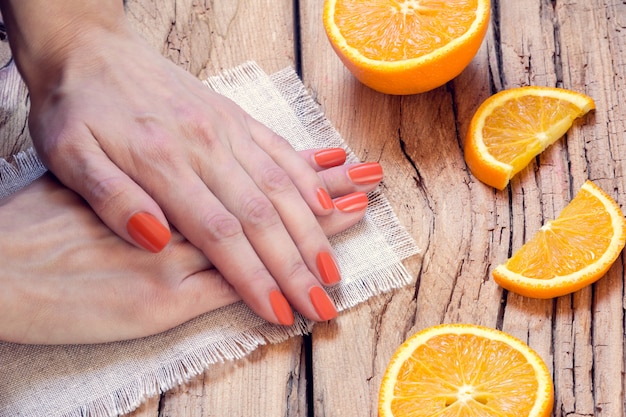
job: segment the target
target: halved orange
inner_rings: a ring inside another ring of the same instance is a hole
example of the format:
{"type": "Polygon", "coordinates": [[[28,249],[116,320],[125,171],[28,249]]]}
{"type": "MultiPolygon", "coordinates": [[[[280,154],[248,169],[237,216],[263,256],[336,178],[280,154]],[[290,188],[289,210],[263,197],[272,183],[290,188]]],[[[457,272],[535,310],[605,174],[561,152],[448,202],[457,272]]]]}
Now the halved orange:
{"type": "Polygon", "coordinates": [[[529,164],[531,160],[564,135],[572,125],[574,120],[584,115],[595,107],[593,99],[583,94],[565,89],[548,87],[529,86],[503,90],[484,101],[475,113],[470,124],[463,155],[470,170],[477,179],[500,190],[504,189],[511,178],[529,164]]]}
{"type": "Polygon", "coordinates": [[[332,46],[344,64],[362,83],[380,92],[399,95],[421,93],[441,86],[455,77],[470,63],[480,47],[488,27],[490,12],[490,0],[325,0],[323,19],[325,29],[332,46]]]}
{"type": "Polygon", "coordinates": [[[482,326],[466,324],[444,324],[427,328],[410,337],[394,353],[383,378],[379,394],[379,417],[470,417],[474,416],[511,417],[546,417],[550,415],[553,407],[554,389],[549,370],[538,354],[522,341],[504,332],[482,326]]]}
{"type": "Polygon", "coordinates": [[[626,220],[617,203],[601,189],[591,181],[586,181],[571,202],[563,209],[558,218],[547,223],[504,264],[497,266],[493,272],[494,280],[503,287],[518,294],[535,298],[551,298],[574,292],[600,279],[615,261],[624,247],[626,240],[626,220]]]}

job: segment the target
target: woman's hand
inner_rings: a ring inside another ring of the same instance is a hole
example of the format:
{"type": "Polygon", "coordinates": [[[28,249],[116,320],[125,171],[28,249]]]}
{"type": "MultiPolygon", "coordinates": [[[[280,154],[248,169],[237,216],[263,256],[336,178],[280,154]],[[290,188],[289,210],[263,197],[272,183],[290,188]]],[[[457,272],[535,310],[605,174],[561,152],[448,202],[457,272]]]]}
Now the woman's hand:
{"type": "MultiPolygon", "coordinates": [[[[104,225],[78,195],[63,186],[50,175],[46,175],[26,188],[0,202],[0,233],[11,238],[0,240],[0,340],[22,343],[97,343],[141,337],[164,331],[199,315],[239,300],[238,290],[227,282],[199,250],[174,230],[169,246],[156,255],[126,243],[104,225]]],[[[337,233],[360,221],[368,204],[366,193],[376,185],[357,185],[350,179],[349,170],[367,169],[367,164],[321,169],[317,176],[322,185],[329,190],[338,209],[316,220],[327,236],[337,233]]],[[[320,151],[304,151],[299,155],[315,167],[314,155],[320,151]]],[[[306,292],[314,288],[321,290],[320,282],[313,282],[306,292]]],[[[329,300],[329,314],[337,314],[329,300]]],[[[292,315],[288,304],[283,314],[292,315]]]]}
{"type": "MultiPolygon", "coordinates": [[[[309,290],[322,284],[335,284],[340,278],[331,247],[317,218],[333,215],[335,209],[327,186],[314,170],[286,141],[249,116],[233,102],[207,89],[200,81],[156,52],[128,26],[120,0],[0,0],[3,14],[16,63],[29,88],[31,103],[29,126],[36,149],[46,165],[61,182],[81,195],[107,226],[126,241],[153,252],[173,250],[179,241],[170,241],[169,222],[191,243],[200,249],[245,302],[263,318],[276,323],[289,324],[288,304],[312,320],[328,320],[331,309],[323,292],[309,290]]],[[[382,175],[379,165],[363,171],[352,179],[368,184],[378,184],[382,175]]]]}

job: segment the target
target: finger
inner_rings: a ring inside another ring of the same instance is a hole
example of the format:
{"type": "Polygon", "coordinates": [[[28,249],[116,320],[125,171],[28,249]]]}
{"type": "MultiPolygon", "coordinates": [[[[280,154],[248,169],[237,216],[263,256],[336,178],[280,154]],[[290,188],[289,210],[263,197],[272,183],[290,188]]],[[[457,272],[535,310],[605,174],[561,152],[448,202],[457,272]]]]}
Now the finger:
{"type": "Polygon", "coordinates": [[[299,154],[308,162],[310,166],[318,172],[322,170],[342,165],[346,162],[346,151],[342,148],[323,148],[321,149],[312,149],[299,151],[299,154]]]}
{"type": "Polygon", "coordinates": [[[326,215],[331,213],[333,209],[332,201],[327,191],[316,174],[316,171],[286,140],[252,118],[248,118],[248,124],[253,141],[246,142],[233,148],[233,152],[245,167],[252,167],[257,158],[262,156],[271,158],[272,162],[285,171],[311,210],[316,215],[326,215]]]}
{"type": "MultiPolygon", "coordinates": [[[[275,300],[281,297],[278,285],[251,245],[238,218],[224,206],[195,172],[189,170],[176,176],[176,182],[169,176],[161,177],[163,188],[169,198],[163,205],[164,209],[173,223],[182,234],[205,254],[244,301],[260,316],[273,323],[288,325],[293,324],[293,314],[287,301],[282,296],[283,304],[275,300]],[[193,196],[193,204],[179,204],[175,202],[189,201],[189,195],[193,196]]],[[[246,187],[233,187],[247,195],[246,187]]],[[[234,181],[233,176],[229,175],[230,179],[234,181]]]]}
{"type": "MultiPolygon", "coordinates": [[[[324,276],[324,271],[320,271],[319,258],[321,252],[332,253],[332,249],[315,219],[307,208],[306,201],[302,200],[297,190],[290,186],[297,181],[298,176],[287,172],[275,164],[273,159],[267,158],[263,163],[258,163],[264,159],[264,153],[261,149],[256,156],[252,150],[245,156],[237,156],[242,162],[242,166],[247,166],[248,172],[262,192],[268,197],[280,215],[281,219],[310,269],[318,272],[317,276],[326,284],[335,283],[339,278],[337,271],[333,277],[324,276]],[[315,254],[318,258],[312,258],[310,254],[315,254]],[[258,161],[254,166],[251,161],[258,161]]],[[[316,175],[318,183],[323,183],[318,175],[316,175]]],[[[302,166],[302,161],[298,160],[298,164],[302,166]]]]}
{"type": "Polygon", "coordinates": [[[375,189],[380,183],[383,177],[383,171],[379,163],[371,163],[344,165],[331,168],[318,172],[318,175],[327,189],[332,198],[340,197],[353,192],[362,192],[366,193],[375,189]]]}
{"type": "Polygon", "coordinates": [[[318,217],[318,221],[327,236],[331,236],[345,230],[359,222],[365,214],[368,204],[368,198],[366,193],[360,192],[355,192],[335,199],[334,202],[338,210],[327,216],[322,216],[318,217]]]}
{"type": "Polygon", "coordinates": [[[241,300],[240,296],[236,291],[234,287],[229,284],[218,270],[214,269],[207,269],[202,271],[195,273],[183,279],[180,285],[177,289],[177,301],[176,306],[172,312],[174,314],[181,315],[177,311],[183,312],[178,321],[182,322],[241,300]]]}
{"type": "MultiPolygon", "coordinates": [[[[341,279],[332,254],[332,248],[315,217],[285,172],[263,153],[258,150],[257,156],[252,149],[249,157],[254,159],[255,165],[248,160],[241,161],[241,166],[248,166],[248,173],[234,164],[227,169],[228,175],[235,183],[244,184],[248,181],[252,181],[249,187],[245,189],[232,187],[223,181],[213,181],[207,178],[209,186],[224,204],[241,222],[245,235],[282,292],[292,305],[305,316],[314,320],[327,320],[330,315],[328,309],[320,312],[320,306],[328,307],[328,303],[317,302],[325,296],[317,290],[310,294],[312,287],[319,287],[320,282],[334,283],[341,279]]],[[[233,283],[228,275],[220,269],[229,280],[239,291],[237,283],[233,283]]],[[[281,303],[275,300],[271,300],[275,307],[281,303]]],[[[241,283],[244,287],[249,286],[245,281],[241,283]]]]}
{"type": "Polygon", "coordinates": [[[85,145],[81,151],[69,150],[65,155],[74,162],[70,165],[54,159],[48,161],[49,167],[63,184],[74,190],[84,198],[104,223],[119,236],[134,245],[155,253],[161,251],[169,242],[171,235],[166,218],[157,203],[138,185],[115,165],[99,147],[94,143],[85,145]]]}

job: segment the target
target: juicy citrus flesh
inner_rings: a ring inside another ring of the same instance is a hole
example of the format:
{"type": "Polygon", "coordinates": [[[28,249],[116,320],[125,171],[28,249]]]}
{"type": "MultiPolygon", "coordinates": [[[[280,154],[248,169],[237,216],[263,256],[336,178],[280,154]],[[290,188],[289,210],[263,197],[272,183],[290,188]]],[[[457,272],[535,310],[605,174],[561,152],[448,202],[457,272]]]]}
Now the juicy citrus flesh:
{"type": "Polygon", "coordinates": [[[504,189],[512,177],[526,167],[534,158],[559,139],[570,129],[575,120],[596,107],[592,98],[580,93],[559,88],[529,86],[504,90],[490,97],[477,110],[471,122],[465,146],[465,159],[471,171],[480,181],[499,189],[504,189]]]}
{"type": "Polygon", "coordinates": [[[335,8],[335,21],[348,45],[357,50],[365,57],[377,61],[402,61],[421,57],[441,48],[468,31],[476,17],[477,1],[429,1],[425,0],[385,1],[376,0],[357,1],[337,0],[335,8]]]}
{"type": "Polygon", "coordinates": [[[324,26],[332,46],[348,69],[363,83],[380,92],[391,94],[413,94],[430,90],[444,84],[459,74],[470,62],[479,49],[488,27],[490,12],[490,0],[325,0],[324,15],[324,26]]]}
{"type": "Polygon", "coordinates": [[[616,260],[625,245],[626,237],[626,221],[617,203],[601,189],[591,181],[586,181],[574,198],[563,210],[557,218],[547,223],[504,264],[497,267],[493,272],[494,280],[503,287],[525,296],[537,298],[550,298],[572,293],[600,279],[616,260]]]}
{"type": "Polygon", "coordinates": [[[503,332],[481,326],[462,324],[445,324],[428,328],[417,333],[400,346],[391,359],[381,385],[379,400],[379,417],[461,417],[465,416],[532,417],[551,415],[553,403],[553,385],[549,371],[541,358],[523,342],[503,332]]]}

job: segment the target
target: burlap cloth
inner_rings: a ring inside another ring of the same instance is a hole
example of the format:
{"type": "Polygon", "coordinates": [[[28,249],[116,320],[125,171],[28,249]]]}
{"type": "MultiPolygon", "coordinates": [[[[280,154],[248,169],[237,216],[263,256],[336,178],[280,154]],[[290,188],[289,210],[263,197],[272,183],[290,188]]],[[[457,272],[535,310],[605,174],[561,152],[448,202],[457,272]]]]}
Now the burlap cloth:
{"type": "MultiPolygon", "coordinates": [[[[259,318],[241,302],[204,315],[171,330],[151,337],[123,342],[94,345],[39,346],[0,343],[0,417],[29,416],[114,416],[127,413],[138,407],[144,399],[170,389],[203,372],[214,363],[241,358],[263,344],[280,342],[291,336],[303,334],[311,330],[312,324],[298,315],[295,326],[288,328],[272,325],[259,318]]],[[[412,280],[400,261],[418,252],[414,242],[400,225],[382,192],[376,191],[370,194],[371,203],[363,221],[343,233],[332,238],[343,280],[328,292],[341,312],[379,293],[408,284],[412,280]]],[[[207,86],[231,98],[252,115],[290,141],[295,148],[343,147],[348,150],[348,162],[358,162],[322,113],[292,69],[286,69],[268,77],[255,63],[247,63],[206,81],[207,86]]],[[[0,160],[0,197],[10,194],[40,176],[45,169],[32,150],[17,156],[15,166],[0,160]]]]}

